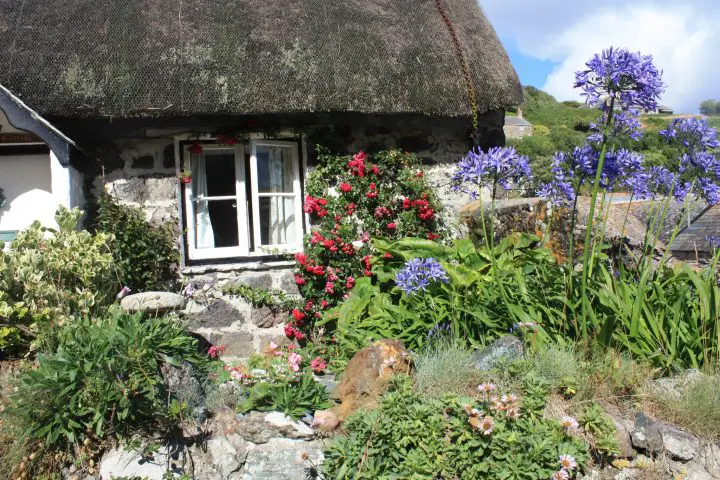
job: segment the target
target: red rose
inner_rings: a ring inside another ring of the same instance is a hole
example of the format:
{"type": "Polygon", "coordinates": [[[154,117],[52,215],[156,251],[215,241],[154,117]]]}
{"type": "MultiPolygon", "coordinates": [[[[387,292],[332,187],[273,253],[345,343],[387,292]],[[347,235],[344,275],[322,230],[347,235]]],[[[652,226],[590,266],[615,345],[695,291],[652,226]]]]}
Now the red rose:
{"type": "Polygon", "coordinates": [[[287,337],[291,339],[295,338],[295,333],[296,329],[289,323],[284,326],[284,332],[287,337]]]}
{"type": "Polygon", "coordinates": [[[419,178],[422,178],[424,174],[423,173],[422,171],[417,171],[419,172],[415,175],[419,178]]]}
{"type": "Polygon", "coordinates": [[[364,274],[367,278],[368,277],[372,276],[372,272],[368,269],[366,269],[364,270],[364,274]]]}
{"type": "Polygon", "coordinates": [[[440,235],[439,234],[429,233],[427,235],[427,239],[432,241],[440,237],[440,235]]]}
{"type": "Polygon", "coordinates": [[[299,310],[297,309],[293,309],[292,311],[292,315],[296,322],[300,322],[305,319],[305,314],[299,310]]]}
{"type": "Polygon", "coordinates": [[[392,230],[396,229],[396,224],[393,222],[389,223],[388,222],[387,227],[388,229],[392,230]]]}
{"type": "Polygon", "coordinates": [[[360,151],[352,158],[357,161],[363,162],[366,160],[367,156],[366,152],[360,151]]]}
{"type": "Polygon", "coordinates": [[[195,142],[188,147],[188,151],[193,154],[198,155],[202,153],[203,151],[203,147],[197,142],[195,142]]]}
{"type": "Polygon", "coordinates": [[[391,254],[388,252],[387,251],[384,255],[384,258],[388,259],[392,258],[392,254],[391,254]]]}
{"type": "Polygon", "coordinates": [[[327,239],[323,241],[323,245],[327,248],[334,246],[334,241],[330,239],[327,239]]]}
{"type": "Polygon", "coordinates": [[[410,202],[409,198],[405,197],[403,200],[403,209],[407,209],[410,208],[410,202]]]}
{"type": "Polygon", "coordinates": [[[323,309],[327,308],[328,304],[329,303],[325,300],[321,300],[321,308],[323,309]]]}
{"type": "Polygon", "coordinates": [[[306,259],[306,255],[303,253],[297,253],[295,256],[296,261],[302,265],[305,265],[307,261],[306,259]]]}
{"type": "Polygon", "coordinates": [[[351,276],[347,278],[346,283],[346,287],[347,289],[351,289],[354,287],[355,283],[355,279],[351,276]]]}
{"type": "Polygon", "coordinates": [[[305,279],[300,275],[299,274],[295,274],[295,282],[298,286],[303,285],[306,283],[305,279]]]}
{"type": "Polygon", "coordinates": [[[342,182],[339,187],[342,192],[345,193],[352,191],[352,186],[349,184],[345,182],[342,182]]]}
{"type": "Polygon", "coordinates": [[[296,329],[294,329],[294,335],[295,339],[299,340],[303,340],[305,337],[305,336],[300,330],[296,329]]]}
{"type": "Polygon", "coordinates": [[[379,169],[377,165],[373,164],[371,170],[372,173],[377,176],[379,175],[379,169]]]}

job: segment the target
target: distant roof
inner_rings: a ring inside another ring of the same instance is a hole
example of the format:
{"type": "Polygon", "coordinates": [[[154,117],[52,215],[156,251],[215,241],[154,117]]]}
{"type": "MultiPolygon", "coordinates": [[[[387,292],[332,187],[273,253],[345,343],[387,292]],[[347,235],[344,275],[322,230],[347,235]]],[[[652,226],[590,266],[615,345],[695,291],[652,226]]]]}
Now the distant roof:
{"type": "Polygon", "coordinates": [[[707,236],[720,237],[720,205],[709,207],[688,226],[677,235],[671,246],[671,251],[696,252],[708,253],[711,252],[711,248],[707,240],[707,236]]]}
{"type": "Polygon", "coordinates": [[[476,93],[480,113],[522,103],[522,91],[518,78],[495,32],[475,0],[332,1],[328,0],[91,0],[28,0],[0,2],[0,81],[42,115],[72,118],[217,115],[317,112],[403,113],[466,117],[472,115],[463,71],[449,27],[453,25],[476,93]]]}
{"type": "Polygon", "coordinates": [[[505,118],[505,125],[526,126],[532,126],[532,124],[524,118],[523,118],[516,116],[510,115],[506,115],[505,118]]]}

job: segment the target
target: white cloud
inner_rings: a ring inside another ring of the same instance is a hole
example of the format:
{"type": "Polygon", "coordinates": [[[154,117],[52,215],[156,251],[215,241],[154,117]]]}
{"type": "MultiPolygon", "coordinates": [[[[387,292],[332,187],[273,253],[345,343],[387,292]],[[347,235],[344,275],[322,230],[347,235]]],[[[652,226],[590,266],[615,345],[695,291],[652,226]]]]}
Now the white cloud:
{"type": "Polygon", "coordinates": [[[604,3],[600,9],[594,1],[577,8],[577,2],[570,3],[557,0],[542,2],[544,9],[515,0],[489,0],[482,3],[501,37],[514,37],[522,54],[559,63],[548,77],[544,89],[561,100],[578,98],[578,92],[573,89],[574,72],[581,69],[592,55],[611,45],[653,55],[656,64],[662,70],[667,89],[661,101],[678,111],[695,112],[701,100],[720,97],[720,34],[715,27],[720,19],[720,3],[699,0],[682,2],[627,3],[613,0],[604,3]],[[524,3],[523,8],[517,8],[519,3],[524,3]]]}

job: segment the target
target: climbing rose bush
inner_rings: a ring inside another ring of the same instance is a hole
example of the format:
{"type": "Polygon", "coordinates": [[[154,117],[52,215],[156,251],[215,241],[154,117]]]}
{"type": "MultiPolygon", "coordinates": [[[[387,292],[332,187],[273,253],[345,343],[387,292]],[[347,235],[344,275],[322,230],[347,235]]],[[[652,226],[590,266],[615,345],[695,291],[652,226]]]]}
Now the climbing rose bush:
{"type": "Polygon", "coordinates": [[[336,305],[346,297],[358,278],[371,275],[373,251],[370,238],[379,237],[394,240],[406,237],[415,237],[436,240],[447,237],[446,230],[440,212],[442,207],[426,180],[418,156],[393,149],[371,156],[362,151],[352,156],[332,156],[321,150],[319,157],[319,165],[310,175],[306,183],[304,210],[311,217],[312,231],[305,237],[304,252],[296,255],[295,281],[305,299],[304,308],[292,310],[285,332],[288,337],[303,340],[317,318],[321,318],[323,311],[336,305]]]}

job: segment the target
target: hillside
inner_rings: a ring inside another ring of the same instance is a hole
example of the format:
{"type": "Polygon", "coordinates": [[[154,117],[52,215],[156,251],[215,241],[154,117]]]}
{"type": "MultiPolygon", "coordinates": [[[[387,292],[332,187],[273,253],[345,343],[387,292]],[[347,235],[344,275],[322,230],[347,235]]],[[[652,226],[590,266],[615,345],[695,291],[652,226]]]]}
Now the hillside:
{"type": "MultiPolygon", "coordinates": [[[[516,147],[519,153],[529,156],[533,167],[535,184],[550,181],[550,166],[553,154],[558,151],[567,151],[583,144],[588,133],[590,123],[597,121],[599,114],[596,109],[589,108],[579,102],[569,101],[559,102],[551,95],[534,87],[524,87],[525,100],[520,107],[525,118],[534,125],[534,136],[520,139],[508,140],[508,144],[516,147]]],[[[643,128],[643,137],[637,142],[633,142],[632,148],[644,154],[648,165],[664,165],[674,160],[674,153],[662,140],[657,133],[678,116],[661,115],[641,115],[639,120],[643,128]]],[[[711,125],[720,127],[720,116],[708,118],[711,125]]],[[[508,113],[515,114],[517,110],[508,113]]]]}

